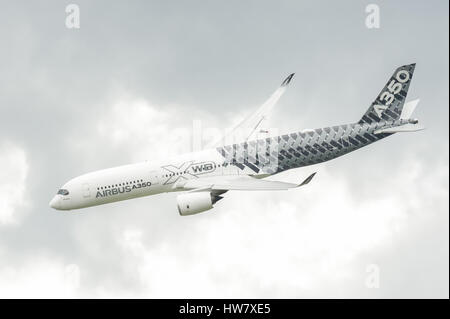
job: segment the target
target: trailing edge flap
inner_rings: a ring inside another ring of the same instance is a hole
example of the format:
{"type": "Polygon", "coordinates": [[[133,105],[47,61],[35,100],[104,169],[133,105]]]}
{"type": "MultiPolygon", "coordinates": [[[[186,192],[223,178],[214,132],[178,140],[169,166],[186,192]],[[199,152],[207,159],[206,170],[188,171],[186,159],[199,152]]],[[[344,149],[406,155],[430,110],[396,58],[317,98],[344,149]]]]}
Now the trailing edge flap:
{"type": "Polygon", "coordinates": [[[379,129],[374,132],[375,134],[388,133],[406,132],[410,132],[419,131],[425,129],[425,127],[421,125],[408,123],[409,124],[399,125],[401,126],[388,127],[379,129]]]}
{"type": "Polygon", "coordinates": [[[248,176],[224,176],[206,177],[187,181],[182,187],[187,190],[190,189],[213,190],[221,190],[225,191],[230,190],[241,190],[245,191],[256,190],[285,190],[306,185],[311,181],[315,174],[315,172],[309,176],[300,184],[258,179],[248,176]]]}
{"type": "Polygon", "coordinates": [[[244,140],[248,140],[256,137],[257,133],[261,129],[263,124],[269,116],[272,110],[280,98],[285,92],[295,73],[292,73],[284,80],[280,86],[270,97],[270,98],[255,111],[237,125],[230,130],[226,135],[214,144],[214,146],[221,146],[226,144],[224,143],[234,143],[235,139],[244,140]]]}

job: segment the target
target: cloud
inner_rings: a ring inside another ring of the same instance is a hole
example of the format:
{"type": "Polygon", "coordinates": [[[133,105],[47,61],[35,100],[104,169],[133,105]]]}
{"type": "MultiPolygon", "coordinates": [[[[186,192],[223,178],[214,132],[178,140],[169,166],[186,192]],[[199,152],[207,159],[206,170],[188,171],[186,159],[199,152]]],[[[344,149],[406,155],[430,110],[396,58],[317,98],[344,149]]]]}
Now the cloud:
{"type": "MultiPolygon", "coordinates": [[[[389,250],[390,242],[397,236],[407,236],[412,225],[420,226],[445,213],[442,206],[448,203],[448,183],[445,179],[449,167],[444,161],[431,173],[417,161],[410,162],[385,179],[383,195],[376,191],[366,198],[356,197],[350,183],[340,177],[327,165],[290,171],[272,178],[282,180],[299,180],[314,169],[319,172],[311,184],[301,189],[284,192],[231,192],[211,211],[188,217],[178,217],[174,208],[170,225],[147,214],[140,214],[137,222],[132,212],[142,211],[142,204],[129,207],[126,212],[121,209],[107,209],[111,216],[106,223],[103,215],[89,213],[76,227],[77,246],[92,260],[101,260],[102,272],[109,272],[110,255],[118,255],[113,275],[93,279],[92,265],[82,273],[81,269],[90,264],[67,263],[60,259],[37,255],[16,266],[5,264],[0,267],[0,297],[22,297],[65,298],[81,296],[99,297],[186,298],[250,297],[254,298],[307,297],[358,297],[366,292],[366,268],[378,258],[364,260],[360,257],[370,251],[389,250]],[[167,236],[153,232],[153,227],[162,228],[167,236]],[[99,227],[107,228],[100,232],[93,230],[99,227]]],[[[153,209],[168,210],[157,196],[150,199],[153,209]]],[[[389,290],[389,282],[382,281],[380,291],[389,290]]],[[[382,185],[373,185],[375,191],[382,185]]],[[[175,201],[175,195],[167,199],[175,201]]]]}
{"type": "MultiPolygon", "coordinates": [[[[306,187],[298,190],[276,193],[252,192],[232,192],[211,211],[199,215],[183,218],[190,228],[182,236],[155,243],[145,229],[138,226],[126,226],[118,235],[119,245],[124,255],[122,268],[128,273],[136,273],[140,283],[134,292],[134,296],[155,298],[258,297],[278,298],[283,297],[356,297],[366,290],[366,268],[373,263],[372,259],[361,265],[361,254],[380,249],[387,251],[393,237],[407,234],[413,220],[433,220],[436,214],[443,214],[442,206],[448,199],[448,185],[442,184],[442,170],[429,175],[418,162],[412,162],[387,178],[384,186],[387,191],[381,196],[362,198],[355,197],[349,184],[338,178],[324,166],[318,167],[319,173],[314,181],[306,187]],[[436,207],[434,214],[429,213],[426,204],[419,199],[433,198],[436,207]],[[429,188],[422,185],[437,184],[439,188],[429,188]],[[337,287],[348,286],[341,292],[337,287]]],[[[123,296],[131,291],[109,291],[104,296],[123,296]]],[[[384,283],[383,289],[389,289],[389,283],[384,283]]],[[[299,172],[290,172],[291,178],[299,172]]]]}
{"type": "Polygon", "coordinates": [[[25,205],[27,200],[25,195],[26,187],[26,181],[28,173],[28,164],[25,152],[23,149],[18,146],[11,143],[0,142],[0,167],[2,168],[0,171],[0,225],[6,225],[17,224],[19,221],[19,216],[17,216],[17,210],[25,205]]]}
{"type": "MultiPolygon", "coordinates": [[[[97,121],[95,129],[92,133],[102,140],[101,143],[110,145],[113,149],[130,152],[130,161],[135,162],[150,159],[155,161],[164,160],[182,154],[214,146],[224,134],[252,112],[255,107],[247,108],[239,114],[229,114],[218,117],[208,112],[202,112],[201,117],[197,118],[197,114],[193,111],[191,116],[189,111],[185,114],[180,111],[181,107],[177,105],[159,105],[142,98],[137,98],[128,93],[124,93],[117,97],[108,114],[97,121]],[[228,119],[229,125],[225,123],[228,119]]],[[[242,135],[240,141],[248,135],[247,131],[241,132],[237,131],[236,136],[242,135]]],[[[272,135],[278,132],[278,128],[271,128],[272,135]]],[[[99,143],[98,139],[92,142],[99,143]]]]}
{"type": "Polygon", "coordinates": [[[56,258],[40,257],[30,258],[27,262],[17,267],[9,266],[0,266],[0,298],[73,298],[78,296],[77,291],[80,285],[80,268],[75,264],[65,264],[56,258]]]}
{"type": "MultiPolygon", "coordinates": [[[[85,253],[97,260],[99,269],[108,263],[115,262],[114,270],[104,270],[101,276],[89,275],[98,279],[84,290],[97,297],[152,297],[156,298],[237,297],[357,297],[368,293],[366,268],[383,258],[379,256],[360,257],[370,252],[389,252],[392,238],[408,236],[417,225],[414,221],[418,219],[431,223],[443,214],[448,198],[448,183],[445,179],[448,174],[447,151],[430,174],[423,162],[411,156],[393,172],[385,173],[370,183],[362,179],[359,184],[367,188],[362,194],[351,173],[344,174],[333,167],[341,165],[342,159],[328,163],[283,173],[271,178],[297,182],[316,169],[318,174],[311,184],[301,189],[285,192],[230,192],[212,211],[189,217],[178,217],[175,208],[176,194],[167,197],[155,196],[145,202],[128,202],[123,205],[100,207],[98,211],[108,211],[108,223],[102,222],[103,215],[91,216],[75,228],[78,245],[85,253]],[[139,214],[146,205],[151,205],[151,214],[139,214]],[[170,213],[170,217],[162,220],[157,212],[170,213]],[[100,233],[89,230],[100,226],[107,229],[100,233]],[[429,214],[430,204],[434,213],[429,214]]],[[[144,158],[167,161],[169,154],[183,153],[183,146],[190,145],[189,119],[180,119],[175,108],[160,106],[141,98],[126,96],[114,103],[111,112],[98,119],[92,143],[106,143],[123,152],[128,152],[132,161],[144,158]],[[171,134],[177,126],[185,133],[175,138],[171,134]]],[[[387,294],[390,288],[389,283],[383,282],[379,292],[387,294]]],[[[382,173],[384,166],[378,168],[382,173]]]]}
{"type": "Polygon", "coordinates": [[[173,156],[181,153],[190,151],[191,147],[191,132],[190,127],[191,119],[182,117],[178,113],[175,106],[165,106],[155,105],[143,99],[138,99],[127,97],[121,97],[118,102],[113,105],[109,114],[98,121],[96,129],[97,136],[105,142],[110,144],[114,148],[130,152],[131,160],[135,162],[147,159],[160,160],[165,159],[169,156],[173,156]]]}
{"type": "Polygon", "coordinates": [[[321,4],[294,2],[273,8],[273,2],[239,3],[238,15],[234,5],[216,3],[206,6],[179,3],[176,11],[171,4],[145,2],[119,3],[105,14],[106,1],[81,1],[81,29],[74,32],[64,26],[64,8],[56,3],[9,2],[2,4],[0,33],[5,49],[1,50],[0,105],[0,286],[0,296],[153,297],[176,296],[227,297],[448,297],[448,1],[430,7],[419,1],[385,3],[381,29],[375,32],[364,27],[364,5],[329,3],[325,13],[321,4]],[[165,194],[65,213],[52,211],[47,205],[58,184],[85,172],[145,160],[160,160],[192,150],[192,120],[201,119],[203,128],[224,127],[257,107],[279,85],[284,76],[295,70],[294,82],[280,102],[273,126],[280,126],[283,132],[346,123],[359,119],[394,69],[412,60],[418,64],[407,100],[420,97],[423,104],[414,113],[429,129],[418,133],[399,135],[320,166],[295,170],[273,177],[297,182],[317,168],[318,174],[308,187],[287,192],[251,193],[228,192],[212,211],[185,218],[177,216],[176,194],[165,194]],[[367,265],[380,265],[382,287],[370,290],[365,286],[367,265]],[[396,47],[395,52],[375,48],[396,47]]]}

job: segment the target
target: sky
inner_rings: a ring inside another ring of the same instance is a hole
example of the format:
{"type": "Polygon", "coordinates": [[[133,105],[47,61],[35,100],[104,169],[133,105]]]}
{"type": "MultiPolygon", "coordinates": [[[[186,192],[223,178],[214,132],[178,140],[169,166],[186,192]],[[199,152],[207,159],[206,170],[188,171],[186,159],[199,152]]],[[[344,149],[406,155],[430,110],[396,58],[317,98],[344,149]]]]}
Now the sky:
{"type": "Polygon", "coordinates": [[[80,28],[67,28],[65,1],[0,1],[0,297],[5,298],[437,298],[449,298],[449,66],[448,1],[188,1],[73,1],[80,9],[80,28]],[[407,100],[421,98],[414,115],[428,128],[422,132],[398,134],[332,161],[277,174],[277,180],[300,181],[316,170],[318,174],[307,187],[283,192],[231,192],[210,211],[189,217],[178,216],[174,192],[70,212],[52,210],[47,204],[65,181],[89,171],[147,160],[160,160],[192,150],[192,129],[194,121],[204,128],[227,129],[265,101],[289,73],[297,73],[270,119],[270,125],[286,132],[355,122],[361,117],[398,66],[417,63],[407,100]],[[380,16],[379,28],[366,27],[366,5],[378,4],[380,16]]]}

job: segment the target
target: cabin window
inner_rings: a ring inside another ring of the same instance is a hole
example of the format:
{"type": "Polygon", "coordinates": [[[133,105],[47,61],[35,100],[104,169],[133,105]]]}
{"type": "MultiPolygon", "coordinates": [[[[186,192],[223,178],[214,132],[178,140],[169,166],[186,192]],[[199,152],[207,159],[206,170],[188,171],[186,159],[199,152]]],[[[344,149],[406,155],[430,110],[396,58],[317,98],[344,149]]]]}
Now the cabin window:
{"type": "Polygon", "coordinates": [[[64,189],[59,189],[57,193],[57,194],[65,196],[70,194],[69,193],[68,190],[64,189]]]}

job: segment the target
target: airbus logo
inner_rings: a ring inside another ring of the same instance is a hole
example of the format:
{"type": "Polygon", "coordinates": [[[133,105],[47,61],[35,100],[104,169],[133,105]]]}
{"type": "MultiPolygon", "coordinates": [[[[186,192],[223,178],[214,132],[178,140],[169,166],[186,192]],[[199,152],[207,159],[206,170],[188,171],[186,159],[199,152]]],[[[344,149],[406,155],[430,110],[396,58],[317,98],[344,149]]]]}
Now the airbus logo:
{"type": "Polygon", "coordinates": [[[135,185],[128,185],[120,187],[110,188],[112,189],[106,189],[101,191],[97,191],[96,198],[100,197],[104,197],[121,194],[122,193],[127,193],[133,191],[131,190],[139,189],[145,187],[149,187],[151,186],[151,182],[142,182],[144,183],[139,183],[135,185]]]}

